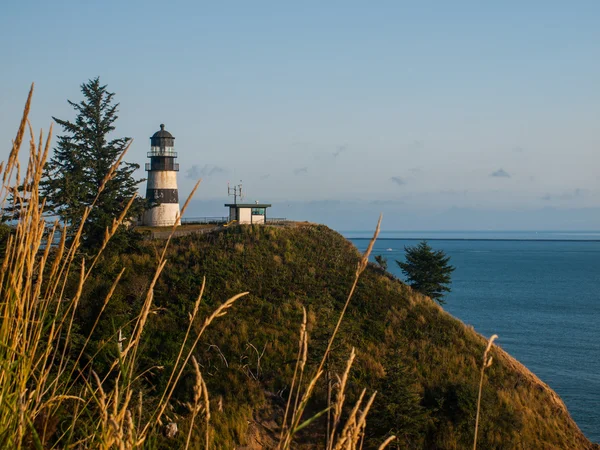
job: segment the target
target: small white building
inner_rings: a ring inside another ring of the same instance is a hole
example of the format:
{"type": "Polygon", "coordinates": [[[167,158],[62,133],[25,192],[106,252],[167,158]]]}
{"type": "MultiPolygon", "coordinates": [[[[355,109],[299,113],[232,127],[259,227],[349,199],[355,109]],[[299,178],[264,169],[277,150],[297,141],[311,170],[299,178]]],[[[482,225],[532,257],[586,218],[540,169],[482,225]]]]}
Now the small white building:
{"type": "Polygon", "coordinates": [[[253,203],[245,204],[236,203],[232,204],[225,204],[225,207],[229,207],[229,222],[236,221],[240,224],[265,224],[267,219],[267,208],[271,207],[271,204],[253,203]]]}

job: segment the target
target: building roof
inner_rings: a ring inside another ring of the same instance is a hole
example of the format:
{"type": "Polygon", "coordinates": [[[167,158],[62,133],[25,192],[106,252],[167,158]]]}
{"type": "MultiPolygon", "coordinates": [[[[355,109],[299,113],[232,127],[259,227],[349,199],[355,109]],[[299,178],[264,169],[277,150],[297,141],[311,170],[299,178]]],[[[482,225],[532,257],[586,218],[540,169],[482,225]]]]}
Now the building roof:
{"type": "Polygon", "coordinates": [[[160,124],[160,130],[154,133],[152,137],[150,138],[170,138],[174,139],[174,138],[171,133],[170,133],[164,129],[165,127],[165,125],[164,124],[160,124]]]}
{"type": "Polygon", "coordinates": [[[224,206],[228,207],[247,208],[267,208],[272,206],[271,204],[257,203],[247,203],[245,204],[239,203],[235,204],[225,204],[224,206]]]}

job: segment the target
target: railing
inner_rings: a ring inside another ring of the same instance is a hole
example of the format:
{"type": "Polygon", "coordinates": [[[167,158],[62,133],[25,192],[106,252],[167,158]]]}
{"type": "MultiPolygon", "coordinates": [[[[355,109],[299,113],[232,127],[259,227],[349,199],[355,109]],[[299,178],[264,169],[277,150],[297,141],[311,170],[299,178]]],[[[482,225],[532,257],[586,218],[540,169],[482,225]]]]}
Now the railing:
{"type": "MultiPolygon", "coordinates": [[[[229,217],[225,216],[211,216],[207,217],[186,217],[181,219],[181,224],[225,224],[229,222],[229,217]]],[[[282,224],[288,222],[288,218],[267,218],[265,223],[272,224],[282,224]]]]}
{"type": "Polygon", "coordinates": [[[148,171],[179,171],[179,163],[146,163],[145,166],[145,170],[148,171]]]}
{"type": "Polygon", "coordinates": [[[182,218],[181,221],[182,224],[220,224],[225,223],[230,219],[227,217],[212,216],[214,217],[196,217],[182,218]]]}

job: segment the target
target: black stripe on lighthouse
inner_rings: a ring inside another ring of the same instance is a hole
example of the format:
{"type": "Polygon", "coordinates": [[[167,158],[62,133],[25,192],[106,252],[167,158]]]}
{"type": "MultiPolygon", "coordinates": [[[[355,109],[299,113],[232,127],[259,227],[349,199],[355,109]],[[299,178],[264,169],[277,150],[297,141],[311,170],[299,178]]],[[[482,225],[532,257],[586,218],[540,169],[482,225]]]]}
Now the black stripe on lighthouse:
{"type": "Polygon", "coordinates": [[[146,198],[159,203],[178,203],[178,189],[147,189],[146,194],[146,198]]]}

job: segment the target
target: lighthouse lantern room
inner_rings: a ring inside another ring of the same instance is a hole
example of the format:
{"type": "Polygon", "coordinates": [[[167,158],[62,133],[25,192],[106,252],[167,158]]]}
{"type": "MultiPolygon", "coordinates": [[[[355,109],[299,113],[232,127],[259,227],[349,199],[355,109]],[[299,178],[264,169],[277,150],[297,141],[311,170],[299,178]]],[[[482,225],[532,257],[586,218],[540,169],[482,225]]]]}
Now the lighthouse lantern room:
{"type": "Polygon", "coordinates": [[[175,162],[177,154],[174,150],[174,137],[165,128],[164,124],[160,124],[160,129],[151,138],[151,148],[147,155],[151,162],[145,165],[147,173],[148,171],[146,197],[154,206],[145,212],[143,220],[144,225],[151,226],[173,226],[179,219],[179,207],[177,181],[176,175],[179,170],[179,164],[175,162]]]}

